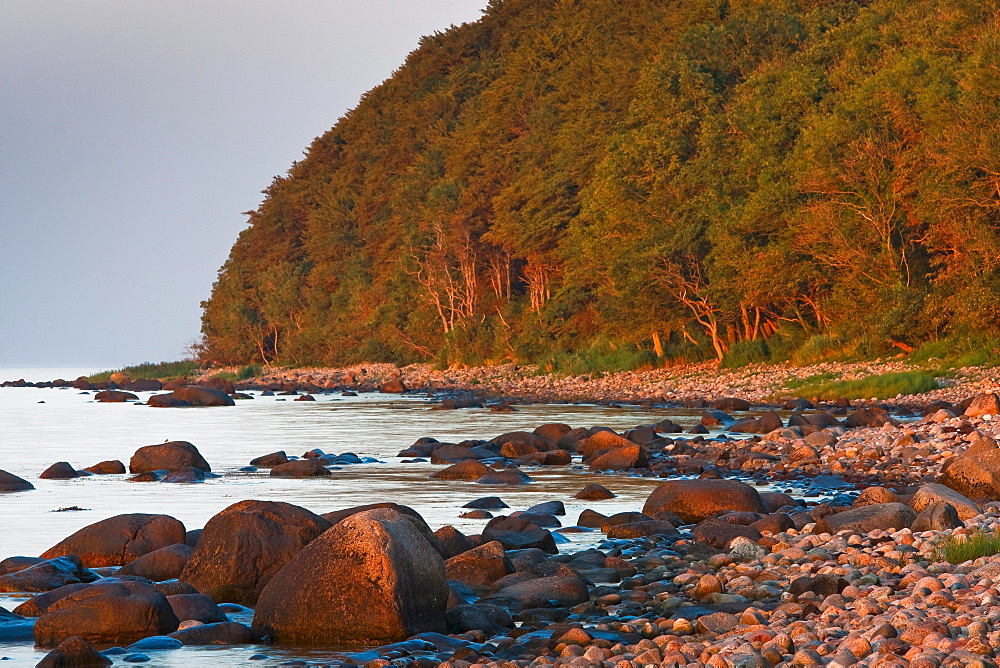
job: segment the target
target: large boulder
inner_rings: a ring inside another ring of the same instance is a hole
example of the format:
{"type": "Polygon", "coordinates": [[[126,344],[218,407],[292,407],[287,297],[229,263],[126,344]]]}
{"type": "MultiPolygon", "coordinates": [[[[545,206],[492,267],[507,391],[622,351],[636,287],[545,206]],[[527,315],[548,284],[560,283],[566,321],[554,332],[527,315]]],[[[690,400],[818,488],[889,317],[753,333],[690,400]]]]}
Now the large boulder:
{"type": "Polygon", "coordinates": [[[299,551],[331,526],[328,521],[304,508],[283,502],[248,500],[233,504],[211,518],[205,526],[194,550],[179,577],[218,602],[232,602],[252,605],[264,587],[299,551]]]}
{"type": "Polygon", "coordinates": [[[88,525],[61,541],[41,555],[45,560],[73,554],[78,556],[86,567],[122,566],[148,553],[166,546],[185,542],[185,529],[183,524],[170,515],[136,514],[119,515],[88,525]]]}
{"type": "Polygon", "coordinates": [[[169,603],[179,621],[194,620],[207,624],[229,621],[228,617],[211,598],[202,594],[196,593],[194,594],[181,594],[171,595],[167,597],[169,603]]]}
{"type": "Polygon", "coordinates": [[[137,401],[138,397],[133,393],[115,390],[105,390],[99,392],[94,395],[94,399],[99,402],[109,402],[113,403],[118,402],[137,401]]]}
{"type": "Polygon", "coordinates": [[[73,554],[47,560],[18,571],[0,576],[0,592],[47,592],[69,584],[88,583],[97,580],[99,576],[94,572],[84,568],[79,558],[73,554]]]}
{"type": "Polygon", "coordinates": [[[910,528],[917,516],[913,509],[901,503],[883,503],[852,508],[838,513],[828,515],[817,522],[816,531],[834,534],[842,530],[850,530],[868,532],[878,529],[885,530],[897,530],[905,528],[910,528]]]}
{"type": "Polygon", "coordinates": [[[325,460],[317,458],[290,461],[284,464],[277,465],[271,468],[270,473],[271,477],[303,478],[312,477],[324,477],[332,475],[325,465],[325,460]]]}
{"type": "Polygon", "coordinates": [[[83,470],[97,475],[120,474],[126,474],[126,469],[123,463],[118,460],[106,460],[83,470]]]}
{"type": "Polygon", "coordinates": [[[38,619],[35,626],[35,642],[40,647],[54,647],[70,636],[78,636],[94,644],[129,644],[147,636],[167,634],[177,629],[179,622],[165,596],[148,584],[136,581],[120,581],[106,584],[97,583],[74,592],[53,603],[38,619]]]}
{"type": "Polygon", "coordinates": [[[179,543],[150,552],[127,564],[117,571],[116,575],[131,575],[145,578],[155,582],[159,582],[178,578],[193,551],[192,547],[182,543],[179,543]]]}
{"type": "Polygon", "coordinates": [[[172,393],[152,395],[147,400],[147,405],[151,407],[190,407],[191,403],[178,398],[172,393]]]}
{"type": "Polygon", "coordinates": [[[745,511],[765,513],[766,510],[758,492],[752,487],[742,482],[731,480],[705,479],[703,480],[671,480],[660,484],[647,498],[642,511],[645,515],[654,516],[659,512],[668,511],[673,513],[686,523],[694,523],[699,522],[720,511],[745,511]]]}
{"type": "Polygon", "coordinates": [[[39,479],[72,479],[86,474],[82,474],[74,469],[72,465],[65,461],[61,461],[53,464],[39,475],[39,479]]]}
{"type": "Polygon", "coordinates": [[[964,415],[971,417],[980,417],[984,415],[1000,415],[1000,396],[994,393],[986,393],[988,394],[979,395],[973,398],[965,410],[964,415]]]}
{"type": "Polygon", "coordinates": [[[42,658],[35,668],[99,667],[113,665],[112,660],[101,654],[87,641],[77,636],[71,636],[64,640],[56,647],[42,658]]]}
{"type": "Polygon", "coordinates": [[[196,386],[185,386],[173,390],[172,395],[177,399],[188,402],[192,406],[234,406],[235,402],[230,396],[219,390],[208,387],[196,386]]]}
{"type": "Polygon", "coordinates": [[[598,454],[590,462],[590,470],[613,470],[620,471],[648,466],[649,458],[645,449],[639,445],[626,446],[611,448],[602,454],[598,454]]]}
{"type": "Polygon", "coordinates": [[[489,473],[491,471],[486,465],[475,459],[468,459],[454,464],[444,469],[431,474],[430,478],[445,480],[459,480],[474,481],[489,473]]]}
{"type": "Polygon", "coordinates": [[[489,521],[481,534],[485,541],[497,541],[502,544],[505,549],[515,549],[538,548],[550,554],[556,554],[558,551],[552,533],[527,520],[516,517],[499,516],[489,521]]]}
{"type": "Polygon", "coordinates": [[[942,468],[942,475],[937,479],[939,483],[967,497],[995,500],[1000,499],[1000,450],[993,439],[981,438],[974,442],[962,456],[948,460],[942,468]]]}
{"type": "Polygon", "coordinates": [[[33,490],[34,486],[27,481],[17,476],[0,469],[0,492],[13,492],[29,490],[33,490]]]}
{"type": "Polygon", "coordinates": [[[443,560],[409,519],[390,509],[377,509],[356,514],[342,521],[299,552],[266,586],[260,596],[253,621],[254,630],[271,635],[276,642],[304,645],[379,644],[401,641],[419,632],[445,632],[445,611],[449,594],[443,560]]]}
{"type": "Polygon", "coordinates": [[[929,483],[921,486],[910,501],[910,505],[916,512],[920,513],[927,507],[935,503],[942,502],[949,504],[956,510],[958,517],[962,520],[967,520],[983,513],[982,509],[968,498],[956,491],[943,485],[935,483],[929,483]]]}
{"type": "Polygon", "coordinates": [[[501,589],[482,600],[506,607],[515,612],[531,608],[551,607],[554,603],[560,606],[571,606],[590,600],[587,584],[578,577],[570,575],[554,575],[517,582],[501,589]]]}
{"type": "Polygon", "coordinates": [[[448,580],[461,582],[475,589],[489,589],[495,581],[514,572],[514,567],[507,556],[501,543],[497,541],[490,541],[480,546],[456,555],[445,562],[446,575],[448,580]]]}
{"type": "Polygon", "coordinates": [[[211,471],[211,467],[193,444],[185,441],[172,441],[141,447],[135,452],[130,460],[129,471],[134,474],[160,470],[175,471],[191,467],[206,471],[211,471]]]}

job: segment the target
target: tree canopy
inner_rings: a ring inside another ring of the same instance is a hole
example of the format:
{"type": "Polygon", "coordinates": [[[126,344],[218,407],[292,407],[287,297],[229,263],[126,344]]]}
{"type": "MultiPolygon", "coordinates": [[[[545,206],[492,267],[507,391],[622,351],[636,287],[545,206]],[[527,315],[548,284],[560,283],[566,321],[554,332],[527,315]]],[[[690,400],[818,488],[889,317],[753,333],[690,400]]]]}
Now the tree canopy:
{"type": "Polygon", "coordinates": [[[1000,0],[492,0],[481,20],[426,37],[390,79],[371,91],[265,190],[204,305],[202,356],[218,363],[345,364],[359,361],[550,362],[604,353],[621,365],[733,355],[784,359],[823,340],[871,356],[951,337],[992,335],[1000,322],[1000,0]]]}

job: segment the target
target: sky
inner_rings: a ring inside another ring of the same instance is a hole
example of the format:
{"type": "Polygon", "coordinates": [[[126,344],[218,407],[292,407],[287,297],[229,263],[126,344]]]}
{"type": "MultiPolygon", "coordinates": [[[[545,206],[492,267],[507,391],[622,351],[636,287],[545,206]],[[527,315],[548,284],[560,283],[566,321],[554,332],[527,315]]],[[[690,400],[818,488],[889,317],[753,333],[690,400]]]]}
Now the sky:
{"type": "Polygon", "coordinates": [[[75,366],[106,368],[183,358],[199,334],[201,305],[239,232],[247,226],[244,212],[256,208],[273,176],[284,174],[310,143],[356,105],[361,95],[391,75],[424,35],[479,18],[488,0],[39,0],[1,0],[0,5],[0,367],[75,366]]]}

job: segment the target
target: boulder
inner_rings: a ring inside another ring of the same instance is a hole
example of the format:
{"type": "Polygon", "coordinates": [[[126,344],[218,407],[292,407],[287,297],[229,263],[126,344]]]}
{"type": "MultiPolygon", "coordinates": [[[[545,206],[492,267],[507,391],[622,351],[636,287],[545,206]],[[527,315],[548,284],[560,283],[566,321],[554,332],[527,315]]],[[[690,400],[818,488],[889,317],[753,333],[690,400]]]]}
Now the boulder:
{"type": "Polygon", "coordinates": [[[33,490],[34,486],[26,480],[2,470],[0,470],[0,492],[15,492],[20,491],[33,490]]]}
{"type": "Polygon", "coordinates": [[[482,533],[483,538],[488,541],[498,541],[506,549],[538,548],[550,554],[556,554],[558,551],[552,533],[529,521],[514,517],[499,516],[488,522],[482,533]]]}
{"type": "Polygon", "coordinates": [[[745,537],[756,542],[763,536],[757,529],[749,526],[734,524],[716,519],[708,519],[701,522],[694,528],[693,535],[695,540],[709,545],[718,549],[725,549],[734,538],[745,537]]]}
{"type": "Polygon", "coordinates": [[[611,499],[617,496],[601,484],[595,483],[591,483],[575,494],[574,498],[591,501],[611,499]]]}
{"type": "Polygon", "coordinates": [[[191,407],[190,403],[177,397],[172,393],[165,394],[155,395],[149,397],[146,402],[149,407],[191,407]]]}
{"type": "Polygon", "coordinates": [[[264,587],[300,550],[332,526],[327,520],[303,508],[282,502],[247,500],[229,506],[208,521],[179,579],[192,585],[218,602],[234,602],[252,605],[264,587]]]}
{"type": "Polygon", "coordinates": [[[85,568],[78,557],[74,555],[65,556],[46,560],[21,570],[0,576],[0,592],[47,592],[69,584],[90,583],[100,578],[97,574],[85,568]]]}
{"type": "Polygon", "coordinates": [[[649,462],[649,456],[643,447],[638,444],[613,448],[597,456],[590,461],[590,470],[613,470],[620,471],[648,466],[649,462]]]}
{"type": "Polygon", "coordinates": [[[250,465],[262,468],[271,468],[288,463],[289,459],[284,451],[280,451],[257,457],[250,461],[250,465]]]}
{"type": "Polygon", "coordinates": [[[197,468],[206,472],[211,471],[211,467],[193,444],[185,441],[174,441],[141,447],[132,455],[129,466],[129,472],[135,474],[153,471],[166,470],[171,472],[190,467],[197,468]]]}
{"type": "Polygon", "coordinates": [[[228,617],[210,597],[199,593],[193,594],[182,594],[166,596],[168,601],[177,618],[181,621],[194,620],[207,624],[229,621],[228,617]]]}
{"type": "Polygon", "coordinates": [[[159,380],[140,378],[126,384],[126,389],[133,392],[150,392],[162,390],[162,384],[159,380]]]}
{"type": "Polygon", "coordinates": [[[898,426],[899,422],[893,418],[883,409],[875,407],[858,409],[847,416],[844,421],[845,426],[852,427],[880,427],[886,424],[898,426]]]}
{"type": "Polygon", "coordinates": [[[488,510],[498,510],[510,507],[498,497],[482,497],[466,503],[461,507],[466,508],[488,510]]]}
{"type": "Polygon", "coordinates": [[[751,408],[751,404],[747,401],[742,399],[731,397],[714,400],[710,403],[711,407],[717,410],[729,412],[738,411],[749,411],[751,408]]]}
{"type": "Polygon", "coordinates": [[[228,645],[241,645],[259,643],[261,635],[256,633],[249,627],[240,623],[226,621],[193,626],[170,633],[169,637],[180,641],[186,646],[228,645]]]}
{"type": "Polygon", "coordinates": [[[497,541],[490,541],[480,546],[459,554],[445,561],[446,575],[448,580],[461,582],[475,589],[489,589],[495,581],[514,572],[514,566],[507,557],[502,544],[497,541]]]}
{"type": "Polygon", "coordinates": [[[152,551],[184,541],[185,529],[181,522],[169,515],[137,514],[120,515],[96,522],[81,529],[40,555],[46,559],[76,554],[86,567],[122,566],[152,551]]]}
{"type": "Polygon", "coordinates": [[[937,483],[929,483],[921,486],[914,495],[909,504],[915,511],[919,513],[932,504],[942,502],[949,504],[954,508],[960,520],[967,520],[983,513],[982,509],[972,501],[953,489],[937,483]]]}
{"type": "Polygon", "coordinates": [[[512,611],[521,611],[526,609],[550,607],[554,604],[565,607],[576,605],[589,600],[589,593],[586,583],[578,577],[566,575],[536,578],[511,584],[483,599],[484,602],[490,602],[508,608],[512,611]]]}
{"type": "Polygon", "coordinates": [[[740,481],[712,479],[700,479],[698,480],[672,480],[661,483],[650,495],[645,502],[642,513],[649,515],[664,511],[672,512],[686,523],[698,522],[719,511],[750,511],[764,514],[766,510],[758,492],[752,487],[740,481]]]}
{"type": "Polygon", "coordinates": [[[178,543],[150,552],[123,566],[116,574],[117,576],[130,575],[141,577],[155,582],[159,582],[178,578],[194,549],[183,543],[178,543]]]}
{"type": "Polygon", "coordinates": [[[72,584],[68,584],[37,595],[25,601],[15,608],[13,612],[18,615],[29,617],[39,617],[53,603],[68,595],[81,589],[89,586],[90,582],[79,582],[72,584]]]}
{"type": "Polygon", "coordinates": [[[342,521],[304,548],[262,590],[252,625],[257,632],[270,635],[276,642],[302,645],[379,644],[401,641],[419,632],[445,632],[445,610],[449,595],[443,561],[410,520],[390,509],[376,509],[354,515],[342,521]]]}
{"type": "Polygon", "coordinates": [[[490,637],[503,634],[505,630],[513,627],[514,623],[510,615],[504,609],[494,605],[479,603],[474,605],[464,604],[458,605],[448,609],[446,616],[447,630],[451,633],[464,633],[468,631],[479,630],[484,632],[486,637],[490,637]]]}
{"type": "Polygon", "coordinates": [[[70,479],[86,475],[78,472],[67,462],[63,461],[54,463],[39,475],[39,479],[70,479]]]}
{"type": "Polygon", "coordinates": [[[906,528],[910,528],[916,518],[916,513],[909,507],[901,503],[883,503],[851,508],[841,512],[828,515],[817,522],[816,531],[834,534],[844,529],[867,532],[877,529],[886,530],[896,530],[906,528]]]}
{"type": "Polygon", "coordinates": [[[530,483],[532,480],[528,475],[518,469],[491,470],[474,481],[479,484],[496,485],[518,485],[530,483]]]}
{"type": "Polygon", "coordinates": [[[448,525],[442,527],[433,533],[438,540],[440,544],[444,549],[443,558],[447,559],[463,553],[476,547],[464,534],[452,526],[448,525]]]}
{"type": "Polygon", "coordinates": [[[213,377],[197,381],[196,385],[197,387],[214,389],[226,395],[231,395],[235,393],[235,388],[234,384],[231,380],[218,376],[213,376],[213,377]]]}
{"type": "Polygon", "coordinates": [[[535,428],[532,433],[541,437],[554,444],[561,438],[572,430],[571,426],[563,423],[546,423],[535,428]]]}
{"type": "Polygon", "coordinates": [[[468,459],[454,464],[444,469],[431,474],[430,478],[445,480],[459,480],[474,481],[490,473],[490,469],[479,461],[475,459],[468,459]]]}
{"type": "Polygon", "coordinates": [[[287,463],[275,466],[270,471],[270,476],[275,477],[297,478],[318,477],[324,477],[332,475],[330,471],[325,467],[325,460],[319,458],[290,461],[287,463]]]}
{"type": "Polygon", "coordinates": [[[115,403],[120,402],[137,401],[138,397],[133,393],[115,390],[104,390],[94,394],[94,399],[99,402],[108,402],[115,403]]]}
{"type": "Polygon", "coordinates": [[[85,469],[88,472],[99,475],[116,474],[126,474],[126,469],[123,463],[118,460],[107,460],[85,469]]]}
{"type": "Polygon", "coordinates": [[[416,520],[418,528],[423,533],[427,535],[432,533],[429,527],[418,512],[407,506],[390,502],[382,502],[378,503],[361,505],[348,508],[323,514],[322,517],[333,525],[355,514],[371,510],[387,508],[416,520]]]}
{"type": "Polygon", "coordinates": [[[93,584],[70,594],[53,603],[38,619],[35,625],[35,642],[40,647],[53,647],[72,636],[78,636],[94,644],[127,644],[148,636],[165,634],[176,630],[179,623],[165,596],[146,583],[134,581],[119,581],[105,584],[101,583],[93,584]]]}
{"type": "Polygon", "coordinates": [[[210,387],[196,386],[185,386],[173,390],[173,394],[174,398],[187,402],[192,406],[206,407],[219,406],[234,406],[235,402],[229,395],[222,391],[210,387]]]}
{"type": "Polygon", "coordinates": [[[984,415],[1000,415],[1000,396],[994,393],[988,393],[974,397],[965,410],[964,415],[970,417],[980,417],[984,415]]]}
{"type": "Polygon", "coordinates": [[[928,531],[948,531],[964,526],[959,514],[952,504],[942,501],[936,501],[923,507],[913,522],[911,528],[913,532],[928,531]]]}
{"type": "Polygon", "coordinates": [[[967,497],[1000,500],[1000,450],[992,439],[983,438],[972,444],[964,455],[946,461],[937,482],[967,497]]]}
{"type": "Polygon", "coordinates": [[[898,502],[899,500],[895,492],[887,488],[878,486],[864,488],[854,501],[852,505],[856,507],[886,503],[898,502]]]}
{"type": "Polygon", "coordinates": [[[379,387],[379,392],[384,393],[390,393],[397,394],[406,392],[407,388],[401,379],[397,378],[388,381],[379,387]]]}
{"type": "Polygon", "coordinates": [[[62,641],[36,664],[36,668],[49,668],[92,667],[109,666],[113,664],[112,660],[101,654],[89,643],[79,636],[71,636],[62,641]]]}
{"type": "Polygon", "coordinates": [[[609,539],[615,539],[628,538],[628,539],[645,537],[657,535],[677,535],[678,531],[672,523],[665,521],[651,519],[635,522],[630,522],[616,525],[609,528],[606,533],[609,539]]]}
{"type": "Polygon", "coordinates": [[[0,563],[0,575],[17,572],[25,569],[31,566],[45,562],[47,560],[38,557],[14,556],[3,559],[0,563]]]}

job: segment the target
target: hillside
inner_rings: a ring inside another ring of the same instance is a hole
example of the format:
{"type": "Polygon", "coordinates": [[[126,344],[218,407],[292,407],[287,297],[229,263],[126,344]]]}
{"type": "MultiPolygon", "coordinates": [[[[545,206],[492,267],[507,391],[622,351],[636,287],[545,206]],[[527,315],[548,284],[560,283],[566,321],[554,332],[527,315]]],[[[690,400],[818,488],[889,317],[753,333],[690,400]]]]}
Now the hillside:
{"type": "Polygon", "coordinates": [[[361,361],[534,362],[556,368],[633,367],[676,359],[742,361],[862,358],[918,349],[929,355],[993,338],[1000,322],[1000,0],[494,0],[480,21],[425,38],[401,67],[309,147],[303,159],[271,184],[234,246],[204,307],[202,358],[223,364],[339,365],[361,361]]]}

